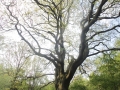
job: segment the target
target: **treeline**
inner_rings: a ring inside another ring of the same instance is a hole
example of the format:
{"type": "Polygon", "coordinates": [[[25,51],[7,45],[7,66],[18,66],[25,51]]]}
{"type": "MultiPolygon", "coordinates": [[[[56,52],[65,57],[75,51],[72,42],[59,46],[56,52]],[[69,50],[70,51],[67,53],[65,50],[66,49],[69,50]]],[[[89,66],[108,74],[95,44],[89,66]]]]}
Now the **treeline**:
{"type": "MultiPolygon", "coordinates": [[[[70,87],[68,88],[71,90],[120,90],[120,53],[113,52],[109,52],[109,54],[104,54],[100,57],[94,62],[96,70],[92,72],[89,76],[90,77],[84,77],[80,75],[75,77],[71,83],[70,87]]],[[[5,68],[1,63],[0,66],[0,90],[8,90],[14,86],[14,88],[18,88],[15,90],[29,90],[27,89],[31,88],[31,90],[55,90],[54,85],[53,83],[49,83],[48,79],[47,81],[46,79],[46,85],[38,84],[34,85],[34,88],[33,85],[32,87],[33,83],[32,80],[30,83],[30,79],[31,80],[35,79],[31,77],[32,78],[23,77],[23,75],[22,74],[20,78],[20,73],[19,75],[18,73],[19,77],[15,80],[14,74],[13,76],[12,72],[13,73],[12,69],[5,68]]],[[[40,79],[36,82],[42,82],[40,79]]],[[[24,75],[24,70],[22,71],[21,69],[21,71],[24,75]]]]}

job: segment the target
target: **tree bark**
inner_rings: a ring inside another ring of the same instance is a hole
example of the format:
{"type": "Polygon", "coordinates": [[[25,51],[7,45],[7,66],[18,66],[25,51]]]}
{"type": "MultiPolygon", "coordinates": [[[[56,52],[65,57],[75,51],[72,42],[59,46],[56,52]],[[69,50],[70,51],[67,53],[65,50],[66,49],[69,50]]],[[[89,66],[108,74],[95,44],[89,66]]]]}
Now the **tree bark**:
{"type": "Polygon", "coordinates": [[[58,69],[58,66],[55,70],[55,86],[56,90],[68,90],[69,88],[70,82],[73,77],[75,72],[77,68],[75,65],[76,64],[72,64],[75,62],[71,62],[68,67],[66,71],[67,72],[64,72],[64,68],[60,66],[58,69]]]}
{"type": "Polygon", "coordinates": [[[69,83],[65,77],[65,75],[60,75],[60,77],[59,75],[55,81],[55,86],[56,90],[68,90],[70,82],[69,83]]]}
{"type": "Polygon", "coordinates": [[[69,86],[70,81],[69,83],[66,78],[66,74],[61,66],[60,67],[55,69],[55,86],[56,90],[68,90],[69,86]]]}

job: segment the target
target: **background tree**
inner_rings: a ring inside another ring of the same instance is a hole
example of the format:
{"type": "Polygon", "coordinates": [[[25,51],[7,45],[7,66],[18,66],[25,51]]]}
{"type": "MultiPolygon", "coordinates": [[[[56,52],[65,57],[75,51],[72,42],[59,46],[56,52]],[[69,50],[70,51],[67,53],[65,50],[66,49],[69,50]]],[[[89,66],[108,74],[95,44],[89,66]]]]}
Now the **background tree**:
{"type": "Polygon", "coordinates": [[[22,83],[22,79],[26,78],[25,77],[25,71],[26,73],[25,67],[29,62],[27,58],[29,55],[30,54],[26,51],[28,50],[24,51],[26,49],[26,45],[22,43],[20,44],[19,42],[19,44],[15,42],[11,42],[6,44],[3,52],[2,63],[4,65],[4,69],[5,69],[8,76],[11,77],[11,83],[10,81],[11,86],[9,87],[12,89],[16,89],[14,88],[18,89],[19,87],[19,85],[20,87],[22,83]]]}
{"type": "Polygon", "coordinates": [[[4,68],[4,67],[1,63],[0,66],[0,82],[1,80],[0,85],[0,89],[3,90],[8,90],[10,86],[11,81],[10,83],[11,79],[11,78],[8,74],[4,68]]]}
{"type": "Polygon", "coordinates": [[[120,86],[120,78],[119,80],[120,72],[119,73],[120,66],[119,68],[120,60],[119,58],[120,56],[119,52],[116,57],[116,52],[112,52],[112,53],[105,55],[103,55],[102,59],[101,57],[99,63],[101,63],[99,67],[98,66],[96,72],[91,75],[90,78],[90,83],[95,87],[91,90],[97,90],[95,89],[100,90],[102,89],[103,90],[111,90],[115,89],[113,90],[118,90],[120,89],[119,84],[120,86]]]}
{"type": "Polygon", "coordinates": [[[92,1],[86,0],[52,0],[41,0],[27,1],[27,0],[16,2],[18,1],[8,1],[10,2],[4,1],[4,0],[0,2],[7,8],[2,7],[6,15],[2,14],[1,13],[1,18],[3,18],[1,24],[2,30],[16,30],[23,41],[25,41],[29,46],[32,50],[34,54],[40,57],[42,57],[49,61],[54,65],[55,75],[55,86],[56,90],[68,90],[68,88],[70,84],[70,82],[74,75],[77,69],[86,59],[88,57],[101,53],[113,50],[120,50],[120,48],[118,48],[112,47],[111,41],[114,41],[114,38],[118,37],[120,28],[119,17],[119,11],[120,4],[119,0],[90,0],[92,1]],[[68,65],[66,68],[65,61],[69,60],[68,61],[68,65]],[[75,23],[80,23],[80,27],[78,24],[75,23]],[[6,25],[2,24],[5,23],[6,25]]]}
{"type": "Polygon", "coordinates": [[[2,54],[0,59],[1,61],[1,65],[4,65],[0,67],[2,68],[1,69],[0,78],[2,82],[1,81],[1,86],[2,84],[1,88],[8,88],[13,90],[15,89],[20,90],[18,89],[22,90],[25,89],[25,90],[30,88],[30,90],[36,90],[38,87],[39,85],[39,89],[41,87],[48,82],[47,76],[52,75],[54,74],[52,74],[47,71],[47,73],[44,72],[46,72],[45,69],[43,73],[43,67],[44,69],[48,67],[49,67],[49,62],[39,62],[41,58],[40,58],[36,56],[31,55],[29,49],[24,42],[18,42],[20,43],[13,41],[15,42],[10,41],[12,42],[7,42],[3,50],[2,49],[2,54]],[[6,79],[4,78],[6,75],[6,79]],[[8,83],[3,83],[6,82],[8,83]],[[27,47],[27,51],[26,49],[27,47]]]}
{"type": "MultiPolygon", "coordinates": [[[[93,88],[90,90],[94,90],[98,89],[96,90],[102,90],[100,89],[105,90],[114,90],[112,89],[117,90],[119,90],[120,88],[120,80],[119,78],[120,74],[120,70],[119,72],[120,66],[119,67],[120,63],[120,52],[119,52],[111,51],[113,52],[105,53],[97,60],[96,61],[96,65],[97,69],[90,75],[90,81],[89,83],[91,84],[90,87],[92,86],[93,88]]],[[[118,43],[120,42],[118,39],[115,44],[116,47],[119,47],[120,44],[118,43]]]]}

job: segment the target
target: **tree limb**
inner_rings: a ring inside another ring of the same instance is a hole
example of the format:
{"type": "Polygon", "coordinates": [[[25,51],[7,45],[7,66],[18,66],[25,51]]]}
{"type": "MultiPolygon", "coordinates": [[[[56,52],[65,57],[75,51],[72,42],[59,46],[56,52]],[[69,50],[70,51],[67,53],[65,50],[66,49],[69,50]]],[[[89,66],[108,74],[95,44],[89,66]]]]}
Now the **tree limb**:
{"type": "Polygon", "coordinates": [[[99,34],[108,32],[114,30],[118,27],[120,27],[120,25],[117,25],[109,29],[102,31],[97,32],[94,34],[89,38],[86,40],[89,41],[90,39],[94,39],[92,38],[99,34]]]}
{"type": "Polygon", "coordinates": [[[92,54],[88,55],[88,57],[91,56],[101,53],[109,51],[119,51],[120,49],[120,48],[109,48],[111,49],[102,50],[92,54]]]}

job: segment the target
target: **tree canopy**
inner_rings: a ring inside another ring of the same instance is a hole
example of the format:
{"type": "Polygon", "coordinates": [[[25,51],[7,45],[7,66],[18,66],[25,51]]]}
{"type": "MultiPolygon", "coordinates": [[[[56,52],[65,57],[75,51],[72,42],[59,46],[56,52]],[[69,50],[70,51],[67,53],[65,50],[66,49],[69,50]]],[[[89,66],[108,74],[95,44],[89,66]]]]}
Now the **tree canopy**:
{"type": "Polygon", "coordinates": [[[87,59],[85,58],[90,58],[91,56],[98,55],[101,53],[120,50],[120,48],[118,47],[113,47],[113,44],[110,42],[114,42],[115,38],[119,37],[120,29],[120,16],[119,12],[120,2],[119,0],[68,0],[30,0],[32,1],[24,0],[16,1],[12,0],[10,1],[3,0],[1,3],[2,13],[0,13],[1,17],[0,18],[2,22],[0,22],[1,31],[10,31],[15,30],[23,41],[27,43],[27,44],[30,48],[33,54],[45,59],[46,60],[52,63],[54,67],[55,77],[55,86],[56,90],[68,90],[71,81],[78,67],[83,64],[83,62],[87,59]]]}

